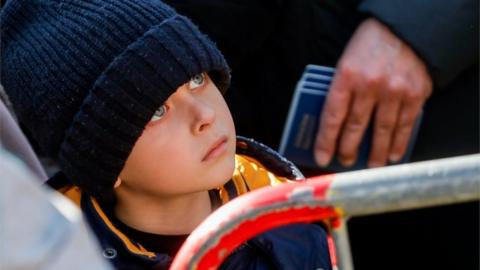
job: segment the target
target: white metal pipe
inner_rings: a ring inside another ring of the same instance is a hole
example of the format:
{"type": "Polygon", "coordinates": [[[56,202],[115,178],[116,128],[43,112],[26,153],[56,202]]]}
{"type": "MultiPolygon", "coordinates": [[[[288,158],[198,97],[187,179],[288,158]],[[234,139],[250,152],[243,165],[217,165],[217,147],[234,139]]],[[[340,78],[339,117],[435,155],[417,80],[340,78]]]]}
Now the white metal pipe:
{"type": "Polygon", "coordinates": [[[355,216],[378,213],[463,202],[480,199],[480,154],[407,164],[338,174],[337,174],[327,194],[326,203],[341,208],[346,216],[355,216]]]}

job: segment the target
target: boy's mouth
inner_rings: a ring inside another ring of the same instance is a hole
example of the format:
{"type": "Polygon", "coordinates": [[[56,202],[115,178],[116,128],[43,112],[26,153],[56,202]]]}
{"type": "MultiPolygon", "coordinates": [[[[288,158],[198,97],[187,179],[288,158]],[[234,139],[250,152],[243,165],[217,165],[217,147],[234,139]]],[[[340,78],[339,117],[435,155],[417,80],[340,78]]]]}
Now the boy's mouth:
{"type": "Polygon", "coordinates": [[[226,149],[228,138],[226,135],[222,136],[215,141],[209,149],[205,156],[203,157],[202,161],[206,161],[212,159],[213,159],[223,154],[226,149]]]}

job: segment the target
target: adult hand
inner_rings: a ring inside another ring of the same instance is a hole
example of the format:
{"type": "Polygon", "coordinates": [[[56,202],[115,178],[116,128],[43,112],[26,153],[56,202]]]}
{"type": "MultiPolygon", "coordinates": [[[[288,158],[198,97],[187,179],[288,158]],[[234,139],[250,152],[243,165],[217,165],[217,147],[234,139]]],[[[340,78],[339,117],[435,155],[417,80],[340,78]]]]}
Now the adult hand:
{"type": "Polygon", "coordinates": [[[370,17],[360,24],[346,48],[337,65],[336,73],[331,86],[320,122],[320,131],[317,135],[315,150],[315,156],[317,163],[321,166],[327,166],[336,152],[340,162],[345,166],[350,166],[355,163],[359,144],[366,129],[372,117],[374,118],[372,146],[368,162],[368,167],[376,167],[385,165],[388,161],[395,162],[401,159],[406,150],[416,118],[426,100],[432,92],[432,81],[424,63],[413,51],[410,47],[397,37],[384,25],[370,17]]]}

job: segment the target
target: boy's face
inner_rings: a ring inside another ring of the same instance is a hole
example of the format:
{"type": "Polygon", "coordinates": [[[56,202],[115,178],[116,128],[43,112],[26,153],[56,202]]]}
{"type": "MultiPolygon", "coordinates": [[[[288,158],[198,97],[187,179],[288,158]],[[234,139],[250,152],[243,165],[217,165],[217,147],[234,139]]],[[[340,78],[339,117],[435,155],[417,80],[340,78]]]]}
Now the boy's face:
{"type": "Polygon", "coordinates": [[[230,112],[221,93],[205,73],[196,76],[184,85],[178,88],[155,114],[134,146],[120,175],[122,182],[121,187],[135,193],[148,196],[174,196],[208,190],[220,186],[230,179],[233,173],[235,160],[234,158],[236,141],[235,129],[230,112]]]}

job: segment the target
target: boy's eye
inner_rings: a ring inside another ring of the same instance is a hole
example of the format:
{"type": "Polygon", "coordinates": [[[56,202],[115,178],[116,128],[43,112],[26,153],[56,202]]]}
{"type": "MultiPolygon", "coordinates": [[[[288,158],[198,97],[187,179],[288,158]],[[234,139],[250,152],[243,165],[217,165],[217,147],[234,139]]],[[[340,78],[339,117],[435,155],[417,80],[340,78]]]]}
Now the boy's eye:
{"type": "Polygon", "coordinates": [[[157,109],[151,119],[151,121],[155,121],[160,119],[166,114],[168,109],[166,105],[162,105],[159,109],[157,109]]]}
{"type": "Polygon", "coordinates": [[[193,89],[197,88],[201,86],[205,83],[206,77],[205,73],[200,73],[202,74],[198,74],[194,76],[193,76],[189,82],[189,89],[193,89]]]}

